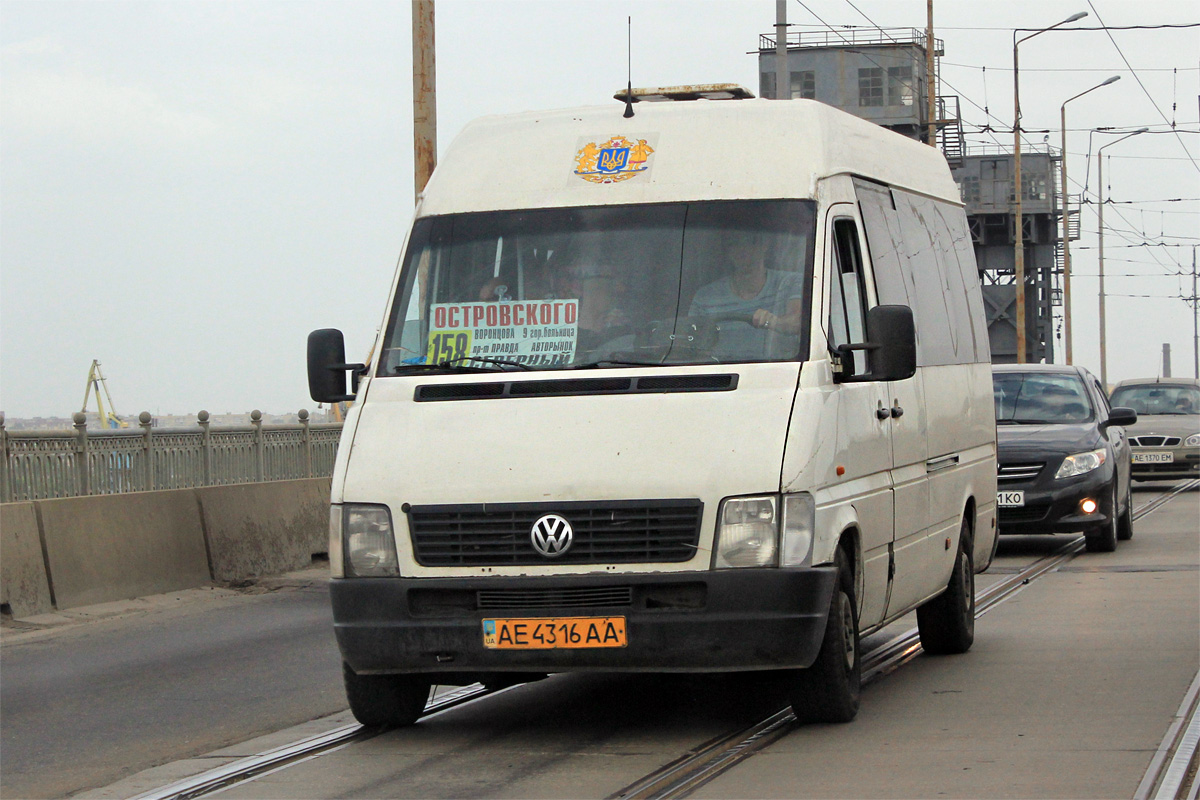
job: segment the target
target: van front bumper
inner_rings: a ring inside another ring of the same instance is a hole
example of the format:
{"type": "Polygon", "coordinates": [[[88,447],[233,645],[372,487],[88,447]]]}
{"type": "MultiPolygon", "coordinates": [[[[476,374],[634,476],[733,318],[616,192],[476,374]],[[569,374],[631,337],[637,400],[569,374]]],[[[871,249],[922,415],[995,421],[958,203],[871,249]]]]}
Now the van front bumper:
{"type": "Polygon", "coordinates": [[[837,571],[829,566],[797,569],[736,569],[706,572],[434,579],[394,578],[348,578],[331,580],[331,595],[336,636],[344,660],[359,674],[394,673],[459,673],[605,671],[702,672],[809,667],[820,649],[837,571]],[[626,619],[627,646],[616,648],[506,650],[486,648],[483,643],[483,620],[500,618],[619,617],[626,619]],[[604,604],[578,605],[599,597],[604,604]]]}

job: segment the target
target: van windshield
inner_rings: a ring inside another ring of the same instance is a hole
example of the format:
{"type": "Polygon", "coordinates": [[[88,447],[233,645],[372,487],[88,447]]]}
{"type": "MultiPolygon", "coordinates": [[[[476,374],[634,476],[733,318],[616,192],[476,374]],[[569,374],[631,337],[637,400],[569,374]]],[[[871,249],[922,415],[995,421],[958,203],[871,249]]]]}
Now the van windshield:
{"type": "Polygon", "coordinates": [[[813,201],[780,200],[772,201],[723,201],[491,212],[441,216],[418,220],[413,228],[377,374],[385,377],[415,371],[469,369],[552,369],[665,364],[702,364],[794,360],[807,352],[815,212],[813,201]]]}

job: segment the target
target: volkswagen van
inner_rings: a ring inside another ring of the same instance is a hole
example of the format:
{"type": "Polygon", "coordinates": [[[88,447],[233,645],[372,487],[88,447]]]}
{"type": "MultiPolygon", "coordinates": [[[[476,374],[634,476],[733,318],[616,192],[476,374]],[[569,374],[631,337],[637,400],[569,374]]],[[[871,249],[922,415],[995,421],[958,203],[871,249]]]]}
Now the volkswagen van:
{"type": "Polygon", "coordinates": [[[333,615],[351,709],[364,725],[405,725],[419,717],[432,684],[501,684],[569,671],[788,671],[792,705],[800,720],[849,721],[858,711],[862,636],[914,610],[926,652],[964,653],[974,637],[974,577],[994,555],[996,482],[989,346],[975,260],[959,193],[940,152],[815,101],[730,100],[640,103],[630,118],[617,105],[488,117],[469,124],[451,144],[419,201],[369,364],[347,364],[342,334],[331,328],[309,336],[309,382],[314,400],[351,399],[332,480],[330,550],[333,615]]]}

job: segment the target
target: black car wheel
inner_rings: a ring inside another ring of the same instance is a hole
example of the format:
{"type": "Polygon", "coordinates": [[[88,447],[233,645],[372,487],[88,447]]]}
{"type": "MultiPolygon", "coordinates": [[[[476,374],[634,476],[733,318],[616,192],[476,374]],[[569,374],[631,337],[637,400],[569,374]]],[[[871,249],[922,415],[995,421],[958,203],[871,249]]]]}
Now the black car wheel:
{"type": "Polygon", "coordinates": [[[1132,539],[1134,533],[1132,513],[1132,487],[1131,482],[1127,489],[1127,500],[1125,510],[1120,516],[1118,522],[1118,527],[1117,538],[1123,541],[1132,539]]]}
{"type": "Polygon", "coordinates": [[[1085,534],[1086,542],[1086,547],[1089,552],[1114,552],[1117,546],[1118,536],[1118,496],[1115,475],[1112,485],[1111,503],[1107,521],[1097,528],[1085,534]]]}

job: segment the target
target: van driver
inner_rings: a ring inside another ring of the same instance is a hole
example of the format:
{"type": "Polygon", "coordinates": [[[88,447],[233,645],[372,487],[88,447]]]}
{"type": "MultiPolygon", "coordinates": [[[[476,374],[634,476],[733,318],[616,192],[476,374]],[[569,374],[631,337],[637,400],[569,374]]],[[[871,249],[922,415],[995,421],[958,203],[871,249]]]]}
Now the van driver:
{"type": "Polygon", "coordinates": [[[689,315],[709,317],[715,320],[738,320],[748,324],[723,327],[717,349],[720,354],[741,356],[764,354],[768,332],[793,335],[800,333],[803,289],[799,273],[770,269],[766,266],[767,242],[762,236],[746,232],[735,232],[729,235],[726,246],[726,256],[731,266],[730,274],[700,288],[693,298],[689,315]]]}

